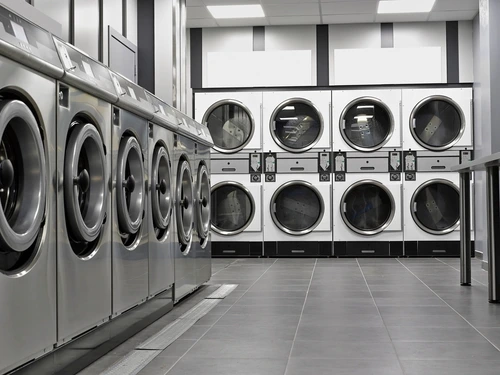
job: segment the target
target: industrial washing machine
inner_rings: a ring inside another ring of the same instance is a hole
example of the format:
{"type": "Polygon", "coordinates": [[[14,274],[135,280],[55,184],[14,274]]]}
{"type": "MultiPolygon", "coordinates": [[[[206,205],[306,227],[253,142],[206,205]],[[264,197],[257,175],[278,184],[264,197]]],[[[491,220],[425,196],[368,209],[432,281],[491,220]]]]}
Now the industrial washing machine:
{"type": "Polygon", "coordinates": [[[0,61],[2,73],[0,77],[0,301],[0,373],[3,374],[50,351],[56,343],[56,195],[54,184],[56,173],[56,79],[62,78],[63,70],[50,34],[0,5],[0,21],[2,25],[0,32],[0,61]]]}
{"type": "Polygon", "coordinates": [[[212,253],[213,257],[258,257],[263,255],[263,230],[262,215],[263,193],[261,159],[261,154],[249,154],[239,153],[230,157],[226,156],[212,155],[211,168],[211,180],[212,184],[211,195],[211,203],[212,253]]]}
{"type": "Polygon", "coordinates": [[[262,149],[262,92],[229,92],[225,93],[199,93],[195,94],[195,119],[208,127],[214,143],[213,151],[225,154],[230,154],[245,150],[248,152],[260,152],[262,149]]]}
{"type": "Polygon", "coordinates": [[[149,134],[148,159],[150,163],[150,190],[148,206],[150,210],[148,217],[149,241],[149,295],[153,296],[173,288],[175,279],[174,258],[174,244],[176,240],[174,234],[174,204],[175,172],[173,171],[174,135],[178,128],[176,113],[174,109],[152,94],[147,91],[147,96],[154,109],[154,117],[149,126],[149,134]]]}
{"type": "Polygon", "coordinates": [[[149,263],[148,243],[149,239],[148,220],[149,210],[148,203],[148,190],[149,172],[148,149],[149,135],[148,120],[153,119],[153,109],[146,95],[145,90],[117,73],[109,71],[119,99],[117,106],[112,106],[112,222],[113,226],[112,233],[112,282],[113,288],[112,307],[113,315],[117,315],[145,301],[149,293],[148,289],[149,281],[148,273],[149,263]]]}
{"type": "Polygon", "coordinates": [[[351,90],[349,91],[333,91],[333,137],[336,151],[352,151],[371,152],[384,149],[401,149],[402,145],[401,116],[401,90],[351,90]]]}
{"type": "Polygon", "coordinates": [[[364,153],[347,153],[343,167],[339,161],[343,154],[333,154],[336,164],[333,205],[334,217],[334,255],[339,257],[388,256],[403,256],[403,226],[402,177],[400,159],[400,152],[386,152],[378,151],[368,155],[364,153]],[[389,164],[390,157],[398,158],[393,167],[389,164]]]}
{"type": "MultiPolygon", "coordinates": [[[[269,173],[270,168],[267,164],[264,185],[264,256],[332,256],[332,193],[331,172],[320,173],[325,167],[329,168],[330,162],[330,153],[310,153],[300,158],[293,154],[283,153],[276,155],[276,173],[269,173]]],[[[271,155],[264,155],[264,163],[268,164],[275,158],[271,155]]]]}
{"type": "MultiPolygon", "coordinates": [[[[460,256],[460,235],[459,220],[460,210],[459,173],[450,172],[450,168],[470,158],[471,151],[443,151],[437,157],[434,152],[426,151],[417,152],[416,159],[412,153],[407,153],[405,157],[404,205],[404,221],[405,255],[410,256],[460,256]]],[[[471,229],[471,239],[473,239],[473,223],[471,229]]]]}
{"type": "Polygon", "coordinates": [[[413,151],[428,150],[437,152],[450,149],[464,149],[473,147],[473,119],[472,115],[473,101],[472,88],[444,88],[440,89],[421,89],[403,90],[402,94],[403,112],[403,149],[413,151]]]}
{"type": "Polygon", "coordinates": [[[58,173],[57,210],[57,255],[58,345],[62,345],[76,336],[109,320],[111,313],[111,234],[112,221],[110,190],[111,166],[111,103],[117,102],[117,96],[107,68],[65,42],[55,38],[56,46],[65,70],[65,75],[58,84],[57,121],[57,167],[58,173]]]}
{"type": "Polygon", "coordinates": [[[264,92],[263,97],[263,152],[281,152],[302,153],[308,151],[331,151],[331,91],[289,92],[283,91],[281,92],[264,92]]]}

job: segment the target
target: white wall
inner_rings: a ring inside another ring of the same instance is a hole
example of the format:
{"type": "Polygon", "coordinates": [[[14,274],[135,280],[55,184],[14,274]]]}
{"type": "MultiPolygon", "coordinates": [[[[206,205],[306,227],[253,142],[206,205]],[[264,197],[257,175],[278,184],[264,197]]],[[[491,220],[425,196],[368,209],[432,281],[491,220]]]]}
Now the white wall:
{"type": "Polygon", "coordinates": [[[122,9],[122,0],[104,0],[103,3],[103,23],[104,27],[103,34],[103,63],[108,65],[108,53],[109,49],[108,44],[108,26],[109,26],[121,34],[122,32],[122,20],[123,16],[122,9]]]}

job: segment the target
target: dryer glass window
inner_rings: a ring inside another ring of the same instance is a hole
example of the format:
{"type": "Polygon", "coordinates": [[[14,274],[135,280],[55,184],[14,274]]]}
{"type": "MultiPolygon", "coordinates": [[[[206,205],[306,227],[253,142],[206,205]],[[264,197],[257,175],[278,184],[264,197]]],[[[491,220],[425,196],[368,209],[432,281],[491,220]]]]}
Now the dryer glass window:
{"type": "Polygon", "coordinates": [[[463,132],[464,126],[463,115],[457,104],[446,98],[441,98],[431,99],[433,98],[424,101],[416,107],[412,114],[411,121],[411,130],[416,141],[420,143],[422,146],[431,150],[441,150],[452,146],[460,137],[463,132]]]}
{"type": "Polygon", "coordinates": [[[242,185],[236,183],[218,184],[212,189],[211,196],[211,216],[212,228],[217,232],[224,235],[233,235],[242,232],[251,222],[255,213],[255,208],[254,201],[249,191],[242,185]]]}
{"type": "Polygon", "coordinates": [[[193,182],[191,170],[188,160],[181,160],[178,171],[177,182],[178,180],[177,189],[177,210],[176,208],[177,216],[177,224],[179,239],[183,246],[183,251],[188,250],[191,242],[194,219],[193,210],[193,202],[194,198],[193,189],[193,182]]]}
{"type": "Polygon", "coordinates": [[[170,160],[169,155],[165,146],[161,141],[156,146],[153,152],[152,169],[151,177],[152,179],[152,192],[151,196],[153,221],[156,235],[158,240],[164,240],[168,232],[172,210],[171,179],[170,160]]]}
{"type": "Polygon", "coordinates": [[[380,148],[388,141],[392,134],[394,126],[393,121],[393,117],[389,109],[383,104],[377,100],[367,98],[356,101],[348,107],[347,107],[342,116],[340,125],[342,135],[346,142],[352,147],[361,151],[373,151],[380,148]]]}
{"type": "Polygon", "coordinates": [[[352,186],[345,193],[341,203],[341,208],[342,216],[346,224],[355,232],[366,235],[371,235],[382,232],[390,223],[394,215],[394,203],[392,195],[383,185],[370,182],[359,183],[352,186]]]}
{"type": "Polygon", "coordinates": [[[424,231],[433,234],[444,234],[453,231],[459,223],[459,214],[460,198],[458,188],[452,184],[446,181],[432,181],[429,183],[425,184],[418,189],[415,193],[412,200],[412,214],[415,221],[424,231]]]}
{"type": "Polygon", "coordinates": [[[319,192],[311,184],[300,182],[292,182],[282,186],[274,195],[271,201],[271,207],[272,217],[276,225],[285,232],[290,234],[301,235],[309,233],[318,225],[322,218],[324,213],[324,204],[319,192]]]}
{"type": "Polygon", "coordinates": [[[254,130],[254,122],[249,110],[242,105],[232,101],[226,101],[210,109],[207,115],[205,115],[204,123],[206,123],[212,137],[215,146],[221,152],[231,153],[239,151],[250,141],[254,130]]]}
{"type": "Polygon", "coordinates": [[[291,152],[302,152],[311,148],[317,143],[321,136],[323,131],[323,120],[321,115],[311,102],[303,100],[289,100],[278,107],[273,114],[271,128],[271,134],[277,144],[284,149],[291,152]]]}

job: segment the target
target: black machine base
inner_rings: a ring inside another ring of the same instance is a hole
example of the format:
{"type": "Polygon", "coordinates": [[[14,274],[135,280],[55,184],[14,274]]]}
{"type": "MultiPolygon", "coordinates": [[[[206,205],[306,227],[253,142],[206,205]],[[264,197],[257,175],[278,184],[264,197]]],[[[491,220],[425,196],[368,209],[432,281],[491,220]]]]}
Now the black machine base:
{"type": "Polygon", "coordinates": [[[399,257],[404,256],[403,250],[404,246],[402,241],[356,241],[344,242],[339,241],[334,243],[334,256],[337,257],[399,257]]]}
{"type": "Polygon", "coordinates": [[[321,242],[308,242],[294,241],[292,242],[285,241],[281,242],[264,242],[264,255],[267,257],[328,257],[332,256],[332,243],[327,241],[321,242]]]}
{"type": "Polygon", "coordinates": [[[212,257],[215,258],[247,257],[262,257],[262,250],[263,242],[217,242],[211,241],[212,253],[212,257]]]}
{"type": "MultiPolygon", "coordinates": [[[[405,255],[411,257],[460,257],[460,241],[405,241],[405,255]]],[[[471,253],[474,254],[474,247],[472,243],[472,249],[471,253]]]]}

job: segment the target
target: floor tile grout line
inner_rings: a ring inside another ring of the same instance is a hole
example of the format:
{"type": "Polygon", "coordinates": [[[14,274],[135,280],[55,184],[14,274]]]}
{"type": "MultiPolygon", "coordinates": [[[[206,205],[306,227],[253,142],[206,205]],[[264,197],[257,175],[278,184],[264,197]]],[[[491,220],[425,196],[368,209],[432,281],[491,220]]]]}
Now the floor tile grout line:
{"type": "Polygon", "coordinates": [[[212,277],[219,273],[220,272],[224,270],[225,270],[238,261],[238,259],[235,259],[235,260],[230,263],[229,263],[226,265],[224,267],[213,274],[210,276],[212,277]]]}
{"type": "MultiPolygon", "coordinates": [[[[434,258],[434,259],[451,268],[457,271],[458,272],[460,272],[460,270],[445,262],[437,258],[434,258]]],[[[484,286],[488,286],[487,285],[481,282],[476,279],[471,277],[472,280],[484,286]]]]}
{"type": "Polygon", "coordinates": [[[278,258],[255,280],[255,281],[230,307],[230,308],[215,321],[206,332],[191,345],[184,354],[177,359],[168,369],[163,375],[167,375],[189,352],[215,325],[224,317],[227,313],[248,291],[249,290],[265,275],[278,260],[278,258]]]}
{"type": "Polygon", "coordinates": [[[412,275],[424,285],[435,295],[453,311],[459,316],[471,327],[478,333],[487,341],[498,351],[500,352],[500,348],[497,346],[490,340],[471,323],[462,315],[454,308],[447,302],[436,292],[422,280],[412,271],[404,264],[398,260],[402,266],[406,268],[412,275]]]}
{"type": "Polygon", "coordinates": [[[291,358],[293,350],[298,333],[303,314],[306,305],[307,299],[313,279],[316,268],[317,263],[317,259],[316,258],[311,274],[311,276],[306,294],[299,318],[293,340],[285,369],[284,375],[286,375],[291,358]]]}
{"type": "Polygon", "coordinates": [[[379,308],[374,297],[370,287],[364,273],[362,268],[357,258],[356,257],[356,261],[358,265],[359,269],[367,287],[374,304],[376,309],[383,323],[388,336],[397,359],[402,372],[404,374],[406,373],[402,364],[401,359],[400,359],[393,341],[388,328],[383,318],[379,308]]]}

